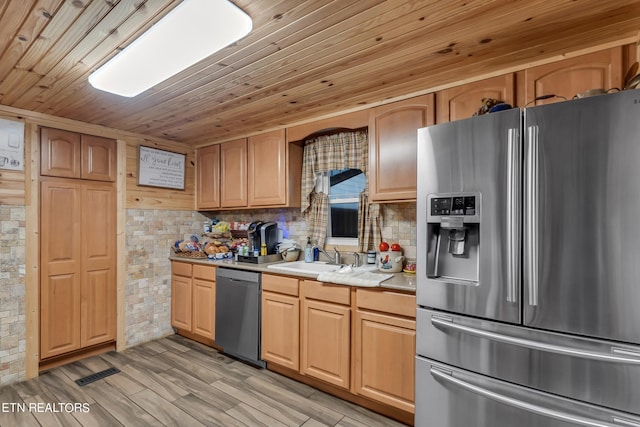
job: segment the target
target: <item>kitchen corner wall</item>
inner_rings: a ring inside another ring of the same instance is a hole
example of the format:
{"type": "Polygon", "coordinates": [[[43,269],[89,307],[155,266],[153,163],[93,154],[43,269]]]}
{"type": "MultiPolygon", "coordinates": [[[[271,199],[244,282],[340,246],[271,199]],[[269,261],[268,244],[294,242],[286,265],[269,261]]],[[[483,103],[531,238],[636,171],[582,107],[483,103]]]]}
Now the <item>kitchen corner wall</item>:
{"type": "Polygon", "coordinates": [[[169,258],[171,245],[178,239],[187,239],[192,235],[201,233],[203,223],[206,217],[195,211],[136,209],[126,209],[126,266],[127,270],[126,287],[126,345],[131,346],[169,335],[173,333],[170,320],[171,310],[171,272],[169,258]]]}
{"type": "Polygon", "coordinates": [[[26,322],[25,307],[25,216],[26,210],[24,206],[6,205],[0,205],[0,386],[25,379],[25,326],[26,322]]]}

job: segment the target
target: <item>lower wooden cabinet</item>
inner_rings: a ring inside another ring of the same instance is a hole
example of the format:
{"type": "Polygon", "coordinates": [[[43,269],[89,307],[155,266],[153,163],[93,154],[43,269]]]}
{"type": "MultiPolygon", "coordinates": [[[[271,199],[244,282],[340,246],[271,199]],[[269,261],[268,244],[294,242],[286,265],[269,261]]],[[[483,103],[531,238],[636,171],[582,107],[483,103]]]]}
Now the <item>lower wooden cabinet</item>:
{"type": "Polygon", "coordinates": [[[210,340],[215,340],[215,266],[209,266],[173,261],[172,268],[171,325],[179,330],[210,340]]]}
{"type": "Polygon", "coordinates": [[[367,406],[366,401],[392,417],[402,412],[405,420],[411,418],[414,411],[416,316],[416,295],[385,289],[356,288],[263,273],[262,278],[262,358],[268,362],[268,367],[312,385],[325,384],[329,389],[325,390],[367,406]]]}
{"type": "Polygon", "coordinates": [[[171,322],[172,326],[189,331],[191,331],[192,321],[191,317],[192,291],[191,277],[185,277],[174,274],[172,274],[171,298],[171,322]]]}
{"type": "Polygon", "coordinates": [[[300,347],[300,315],[299,280],[295,278],[272,275],[262,273],[262,326],[261,355],[262,359],[296,371],[299,371],[300,347]]]}
{"type": "Polygon", "coordinates": [[[355,356],[355,393],[382,402],[414,414],[414,396],[416,324],[416,296],[387,290],[357,288],[356,295],[354,351],[355,356]]]}
{"type": "Polygon", "coordinates": [[[357,310],[355,314],[355,355],[356,359],[355,388],[356,393],[413,413],[414,409],[415,343],[416,336],[415,327],[415,321],[389,315],[357,310]]]}
{"type": "Polygon", "coordinates": [[[302,358],[301,373],[314,377],[348,390],[350,378],[350,318],[351,312],[350,307],[332,303],[312,300],[304,298],[302,309],[302,339],[301,354],[302,358]]]}

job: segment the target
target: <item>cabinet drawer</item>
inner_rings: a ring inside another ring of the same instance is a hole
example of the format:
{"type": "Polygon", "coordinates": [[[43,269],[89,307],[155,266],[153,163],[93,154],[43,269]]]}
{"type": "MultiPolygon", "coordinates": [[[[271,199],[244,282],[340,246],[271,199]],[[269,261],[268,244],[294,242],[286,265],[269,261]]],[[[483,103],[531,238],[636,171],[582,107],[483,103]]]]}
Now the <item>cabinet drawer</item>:
{"type": "Polygon", "coordinates": [[[216,275],[216,266],[208,266],[204,265],[194,264],[193,267],[193,277],[205,280],[211,281],[215,281],[216,275]]]}
{"type": "Polygon", "coordinates": [[[173,261],[172,264],[172,274],[175,275],[182,276],[191,277],[192,268],[192,264],[190,263],[178,262],[173,261]]]}
{"type": "Polygon", "coordinates": [[[356,304],[358,308],[368,309],[388,313],[415,318],[416,316],[416,299],[415,295],[405,294],[389,291],[384,291],[364,289],[356,289],[356,304]]]}
{"type": "Polygon", "coordinates": [[[328,284],[320,282],[308,280],[305,280],[303,285],[304,287],[304,294],[305,298],[309,298],[346,305],[350,305],[350,287],[346,286],[328,284]]]}
{"type": "Polygon", "coordinates": [[[298,297],[299,293],[299,282],[296,278],[277,276],[278,275],[262,274],[262,287],[263,291],[270,291],[298,297]]]}

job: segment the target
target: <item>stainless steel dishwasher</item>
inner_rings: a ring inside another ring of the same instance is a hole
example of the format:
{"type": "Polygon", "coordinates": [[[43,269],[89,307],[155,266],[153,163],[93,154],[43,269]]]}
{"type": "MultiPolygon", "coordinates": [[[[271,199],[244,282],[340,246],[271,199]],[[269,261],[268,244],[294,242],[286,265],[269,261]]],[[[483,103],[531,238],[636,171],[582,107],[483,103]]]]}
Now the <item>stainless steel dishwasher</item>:
{"type": "Polygon", "coordinates": [[[266,367],[265,362],[260,359],[261,343],[261,273],[217,267],[216,279],[215,343],[223,348],[223,352],[259,367],[266,367]]]}

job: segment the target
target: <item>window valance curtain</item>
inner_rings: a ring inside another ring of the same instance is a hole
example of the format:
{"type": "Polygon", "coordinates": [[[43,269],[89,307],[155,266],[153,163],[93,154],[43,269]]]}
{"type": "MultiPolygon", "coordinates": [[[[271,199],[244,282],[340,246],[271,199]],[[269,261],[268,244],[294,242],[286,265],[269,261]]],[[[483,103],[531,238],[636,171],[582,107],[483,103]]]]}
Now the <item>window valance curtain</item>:
{"type": "MultiPolygon", "coordinates": [[[[312,240],[317,242],[319,247],[324,247],[329,207],[329,199],[325,189],[320,188],[317,180],[321,173],[350,168],[359,169],[368,177],[368,137],[367,132],[358,130],[341,132],[328,135],[321,135],[305,141],[303,160],[301,193],[302,199],[301,212],[307,221],[308,233],[312,240]]],[[[370,247],[376,247],[380,240],[380,210],[378,205],[370,206],[368,202],[368,179],[365,188],[359,197],[358,235],[359,251],[364,252],[370,247]]]]}

